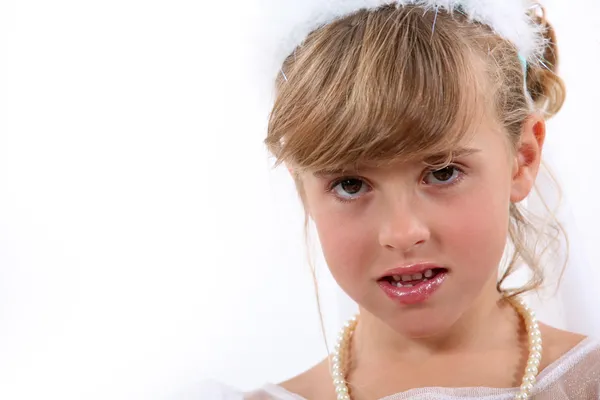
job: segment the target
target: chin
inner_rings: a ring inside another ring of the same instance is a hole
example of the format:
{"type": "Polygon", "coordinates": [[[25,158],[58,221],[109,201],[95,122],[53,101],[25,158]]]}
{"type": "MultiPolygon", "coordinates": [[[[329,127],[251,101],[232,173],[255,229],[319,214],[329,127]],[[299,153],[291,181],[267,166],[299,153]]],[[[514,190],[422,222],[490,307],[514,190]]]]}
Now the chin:
{"type": "MultiPolygon", "coordinates": [[[[361,300],[370,300],[360,306],[360,313],[369,320],[381,326],[386,326],[396,333],[405,337],[415,339],[433,337],[444,334],[451,330],[460,318],[462,313],[458,304],[449,305],[436,302],[410,306],[406,306],[398,307],[395,303],[390,307],[389,301],[386,297],[384,305],[381,302],[381,298],[377,299],[372,298],[368,299],[364,298],[361,300]]],[[[362,304],[358,300],[357,303],[362,304]]]]}
{"type": "Polygon", "coordinates": [[[433,317],[427,317],[408,319],[400,317],[396,317],[389,321],[382,321],[399,334],[405,337],[415,339],[434,337],[443,334],[451,329],[456,320],[451,320],[447,318],[431,316],[433,317]]]}

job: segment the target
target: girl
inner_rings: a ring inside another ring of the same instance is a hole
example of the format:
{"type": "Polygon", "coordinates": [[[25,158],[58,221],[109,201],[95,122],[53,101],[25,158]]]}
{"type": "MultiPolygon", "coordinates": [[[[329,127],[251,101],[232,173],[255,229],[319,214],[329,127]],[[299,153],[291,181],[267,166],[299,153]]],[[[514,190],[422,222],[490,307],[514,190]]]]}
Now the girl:
{"type": "Polygon", "coordinates": [[[320,3],[323,11],[296,32],[276,82],[276,97],[265,142],[276,158],[290,169],[308,217],[314,221],[327,264],[340,287],[359,305],[359,315],[348,322],[340,334],[333,354],[315,367],[279,385],[267,385],[251,394],[220,393],[227,398],[338,400],[407,399],[600,399],[600,344],[595,340],[541,324],[519,295],[540,287],[542,272],[538,254],[525,234],[535,230],[518,205],[531,191],[538,172],[546,132],[545,121],[559,111],[564,99],[564,84],[558,76],[556,40],[541,8],[520,0],[485,1],[413,0],[395,1],[358,0],[320,3]],[[505,283],[520,261],[530,269],[531,279],[525,287],[509,288],[505,283]],[[513,254],[508,268],[498,273],[507,240],[513,254]]]}

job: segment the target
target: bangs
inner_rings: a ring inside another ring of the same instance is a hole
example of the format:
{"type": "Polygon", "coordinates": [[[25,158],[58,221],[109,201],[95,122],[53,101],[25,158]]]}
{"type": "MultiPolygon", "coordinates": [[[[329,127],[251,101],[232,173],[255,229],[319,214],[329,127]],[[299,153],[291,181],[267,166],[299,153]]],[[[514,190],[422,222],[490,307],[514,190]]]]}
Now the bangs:
{"type": "Polygon", "coordinates": [[[315,171],[376,166],[438,154],[450,154],[467,135],[474,133],[486,110],[481,88],[483,64],[462,36],[458,34],[457,23],[463,29],[468,29],[463,16],[424,11],[420,8],[387,6],[373,12],[361,11],[327,25],[312,33],[283,66],[286,76],[278,78],[276,102],[270,117],[267,144],[279,163],[288,163],[298,169],[315,171]]]}

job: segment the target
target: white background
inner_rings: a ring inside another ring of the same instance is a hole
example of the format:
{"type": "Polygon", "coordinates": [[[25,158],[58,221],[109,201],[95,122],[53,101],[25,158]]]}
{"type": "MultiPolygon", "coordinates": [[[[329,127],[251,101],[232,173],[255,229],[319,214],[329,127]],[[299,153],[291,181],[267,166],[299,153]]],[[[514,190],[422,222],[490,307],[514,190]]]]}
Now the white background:
{"type": "MultiPolygon", "coordinates": [[[[0,399],[154,399],[192,398],[199,381],[212,377],[247,390],[268,381],[277,382],[301,371],[326,356],[302,235],[303,214],[286,170],[270,170],[271,161],[262,145],[269,102],[264,93],[266,81],[254,77],[264,43],[254,40],[261,11],[252,2],[227,2],[108,0],[102,2],[21,0],[0,2],[0,399]]],[[[558,326],[600,336],[600,302],[594,292],[600,281],[600,253],[596,252],[600,225],[598,159],[600,132],[597,119],[600,91],[600,40],[592,19],[600,13],[597,0],[548,3],[549,17],[558,30],[569,97],[563,112],[549,124],[546,152],[566,194],[567,206],[562,216],[570,231],[574,254],[560,292],[554,299],[537,304],[541,315],[558,326]]],[[[331,332],[353,307],[336,289],[320,261],[319,268],[326,328],[331,332]]]]}

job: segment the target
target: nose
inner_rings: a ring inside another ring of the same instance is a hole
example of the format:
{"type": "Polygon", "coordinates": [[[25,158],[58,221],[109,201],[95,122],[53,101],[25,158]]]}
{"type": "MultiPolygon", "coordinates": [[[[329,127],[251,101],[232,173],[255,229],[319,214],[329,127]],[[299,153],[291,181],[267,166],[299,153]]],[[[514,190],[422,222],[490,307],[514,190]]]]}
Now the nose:
{"type": "Polygon", "coordinates": [[[430,230],[425,220],[420,215],[422,214],[416,205],[417,199],[400,199],[396,198],[383,214],[379,232],[379,242],[381,246],[391,249],[407,252],[421,246],[429,240],[430,236],[430,230]]]}

